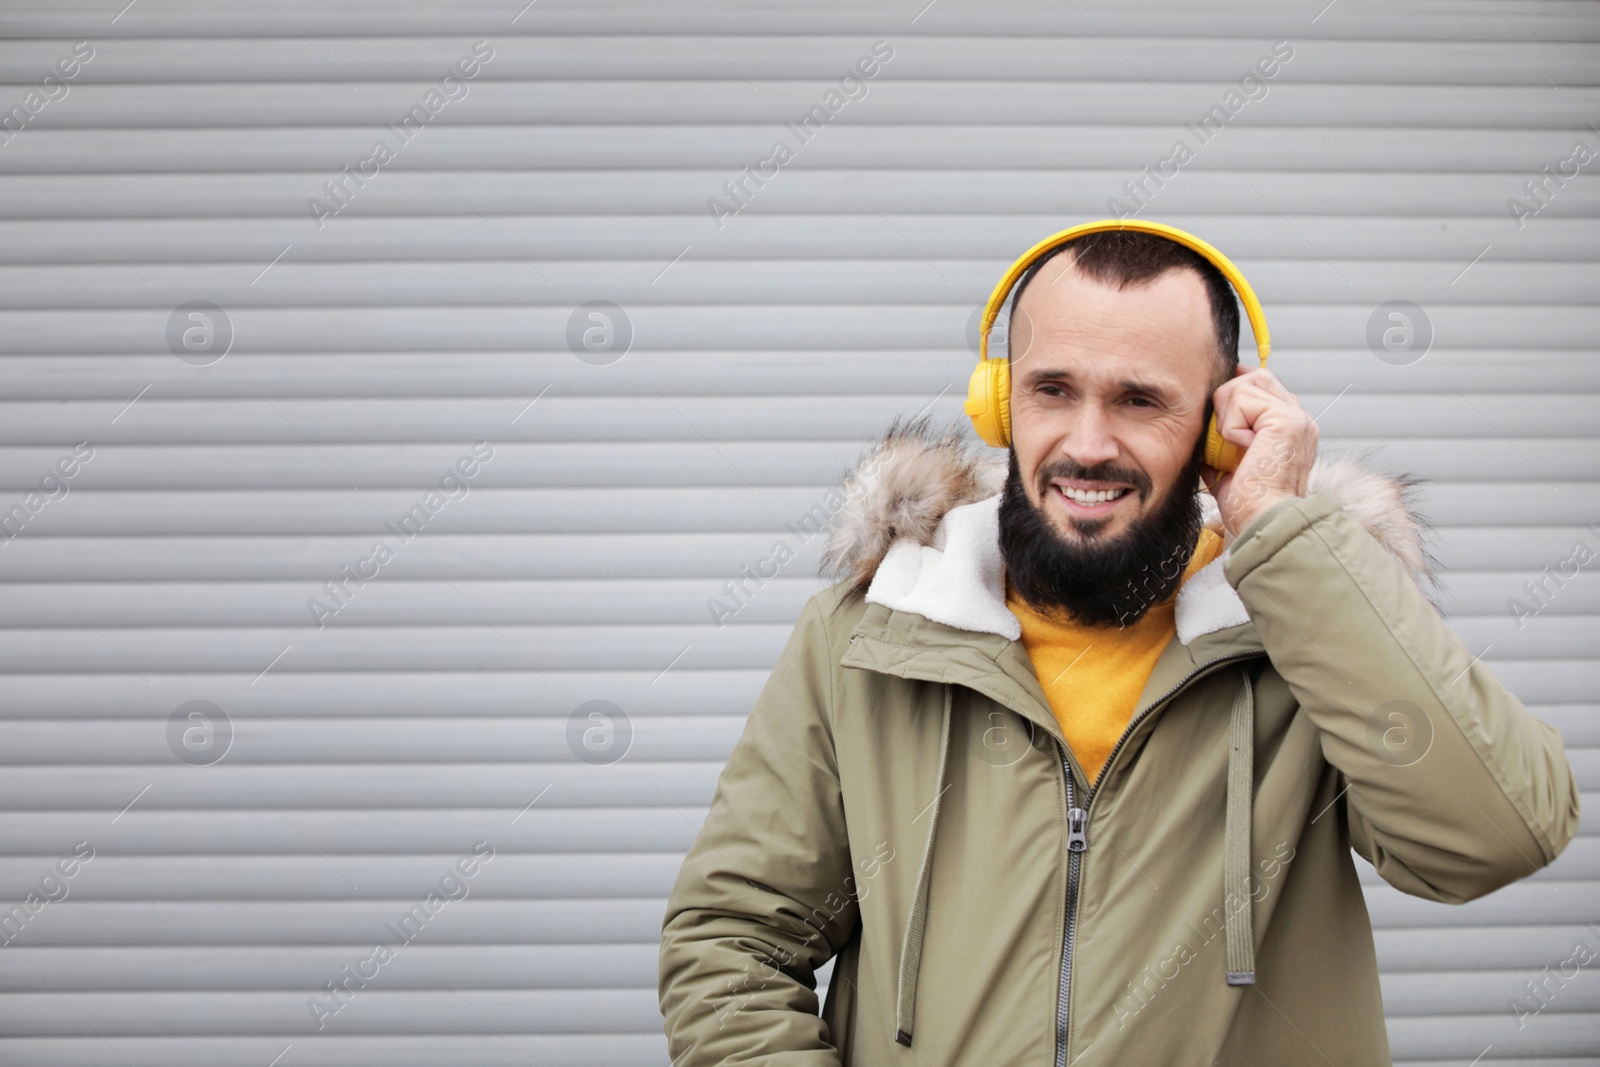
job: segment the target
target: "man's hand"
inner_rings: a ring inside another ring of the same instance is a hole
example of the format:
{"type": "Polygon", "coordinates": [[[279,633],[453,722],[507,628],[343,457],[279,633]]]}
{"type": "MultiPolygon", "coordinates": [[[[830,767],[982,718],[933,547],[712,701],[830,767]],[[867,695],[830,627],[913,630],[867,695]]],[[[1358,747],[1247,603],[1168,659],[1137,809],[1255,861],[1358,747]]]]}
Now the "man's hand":
{"type": "Polygon", "coordinates": [[[1247,449],[1237,470],[1217,478],[1219,472],[1208,465],[1201,465],[1205,482],[1217,501],[1229,544],[1255,517],[1282,500],[1306,496],[1310,468],[1315,459],[1319,433],[1317,425],[1295,397],[1268,369],[1239,367],[1234,378],[1217,389],[1213,398],[1219,432],[1223,438],[1247,449]]]}

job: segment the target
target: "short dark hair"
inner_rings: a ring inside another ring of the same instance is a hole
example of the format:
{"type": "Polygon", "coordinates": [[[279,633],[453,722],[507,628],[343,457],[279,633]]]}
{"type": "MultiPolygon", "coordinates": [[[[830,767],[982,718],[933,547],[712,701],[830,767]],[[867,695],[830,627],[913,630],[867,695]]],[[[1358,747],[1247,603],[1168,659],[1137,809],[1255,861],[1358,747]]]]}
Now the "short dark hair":
{"type": "Polygon", "coordinates": [[[1152,280],[1172,269],[1190,269],[1199,274],[1208,294],[1216,336],[1218,356],[1217,376],[1212,385],[1213,390],[1233,377],[1238,364],[1240,313],[1235,291],[1220,270],[1201,254],[1164,237],[1140,231],[1117,230],[1094,233],[1072,239],[1034,262],[1015,284],[1011,298],[1012,313],[1035,275],[1055,257],[1071,250],[1073,263],[1087,278],[1119,289],[1152,280]]]}

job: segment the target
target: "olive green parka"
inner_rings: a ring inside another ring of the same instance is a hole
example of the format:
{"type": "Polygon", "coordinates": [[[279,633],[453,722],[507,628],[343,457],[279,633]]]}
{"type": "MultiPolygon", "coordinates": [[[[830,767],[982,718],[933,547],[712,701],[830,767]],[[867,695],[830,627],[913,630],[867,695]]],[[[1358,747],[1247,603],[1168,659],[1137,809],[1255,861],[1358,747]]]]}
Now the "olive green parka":
{"type": "Polygon", "coordinates": [[[1413,484],[1346,459],[1316,462],[1309,494],[1260,514],[1216,562],[1186,580],[1176,598],[1177,634],[1158,659],[1129,726],[1092,790],[1065,742],[1005,604],[996,494],[1005,471],[960,442],[915,428],[892,431],[846,482],[828,559],[844,580],[810,600],[750,715],[668,901],[660,954],[660,1001],[674,1067],[727,1064],[1016,1067],[1324,1064],[1377,1067],[1391,1063],[1371,929],[1352,849],[1402,892],[1453,904],[1479,897],[1550,864],[1577,831],[1579,794],[1557,731],[1532,717],[1448,627],[1427,594],[1430,562],[1410,499],[1413,484]],[[820,1015],[815,971],[836,960],[820,1015]]]}

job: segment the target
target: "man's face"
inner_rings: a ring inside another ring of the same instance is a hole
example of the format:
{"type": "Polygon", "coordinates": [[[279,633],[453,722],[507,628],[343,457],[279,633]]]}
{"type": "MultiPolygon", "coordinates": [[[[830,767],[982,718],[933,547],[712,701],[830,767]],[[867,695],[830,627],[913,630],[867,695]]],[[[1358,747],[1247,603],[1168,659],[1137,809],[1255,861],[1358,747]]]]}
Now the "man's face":
{"type": "Polygon", "coordinates": [[[1046,264],[1028,286],[1014,312],[1010,335],[1012,440],[1021,481],[1029,499],[1064,540],[1081,544],[1114,541],[1157,512],[1175,490],[1190,494],[1197,488],[1185,478],[1199,438],[1217,362],[1215,334],[1207,292],[1198,274],[1189,269],[1171,269],[1148,282],[1117,289],[1084,278],[1067,260],[1070,253],[1046,264]]]}
{"type": "Polygon", "coordinates": [[[1174,269],[1150,282],[1120,290],[1099,285],[1053,263],[1047,264],[1024,292],[1011,324],[1013,457],[1000,508],[1001,548],[1012,587],[1036,609],[1091,625],[1130,625],[1177,589],[1200,528],[1198,444],[1216,362],[1214,329],[1205,288],[1194,271],[1174,269]]]}

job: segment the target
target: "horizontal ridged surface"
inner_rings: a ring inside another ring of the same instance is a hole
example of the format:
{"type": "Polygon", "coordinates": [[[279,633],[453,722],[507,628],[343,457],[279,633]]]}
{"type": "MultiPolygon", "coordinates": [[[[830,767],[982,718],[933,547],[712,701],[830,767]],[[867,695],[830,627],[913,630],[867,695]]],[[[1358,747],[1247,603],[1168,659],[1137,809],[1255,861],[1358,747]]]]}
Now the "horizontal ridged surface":
{"type": "MultiPolygon", "coordinates": [[[[1103,216],[1184,137],[1196,157],[1145,194],[1141,213],[1204,234],[1239,262],[1267,303],[1276,371],[1319,417],[1324,447],[1419,476],[1449,622],[1537,716],[1563,732],[1588,809],[1600,803],[1600,589],[1586,567],[1522,620],[1512,603],[1581,541],[1600,551],[1599,186],[1586,168],[1519,223],[1507,204],[1582,142],[1600,147],[1600,24],[1591,5],[1545,0],[1166,9],[1002,4],[726,6],[695,2],[359,4],[140,1],[66,6],[29,0],[0,11],[0,113],[84,39],[95,49],[61,96],[0,143],[0,899],[17,901],[81,840],[95,855],[0,953],[0,1061],[34,1066],[663,1064],[655,951],[666,895],[748,711],[816,578],[829,489],[895,416],[959,421],[978,305],[1015,252],[1068,222],[1103,216]],[[306,1004],[482,840],[496,853],[397,959],[321,1028],[306,1004]],[[1433,347],[1407,366],[1377,360],[1366,338],[1376,307],[1396,299],[1425,308],[1433,347]],[[209,366],[175,357],[168,332],[177,306],[202,299],[225,309],[232,347],[209,366]],[[625,308],[633,347],[616,361],[577,359],[567,338],[575,307],[596,299],[625,308]],[[181,763],[168,719],[197,699],[226,715],[227,755],[210,767],[181,763]],[[494,48],[467,92],[407,138],[392,127],[481,39],[494,48]],[[572,716],[596,699],[621,713],[627,755],[602,767],[575,758],[572,716]],[[895,54],[827,127],[798,138],[794,126],[880,38],[895,54]],[[1194,127],[1279,39],[1294,49],[1262,94],[1203,137],[1194,127]],[[797,155],[719,220],[711,205],[782,137],[797,155]],[[335,202],[325,187],[382,138],[395,158],[335,202]],[[382,538],[398,551],[340,603],[327,590],[382,538]],[[439,483],[480,440],[494,451],[461,489],[439,483]],[[93,450],[63,485],[50,475],[75,448],[93,450]]],[[[1519,1025],[1514,1002],[1600,930],[1600,843],[1591,823],[1549,870],[1461,908],[1401,896],[1361,863],[1397,1064],[1576,1067],[1600,1056],[1600,987],[1580,977],[1519,1025]]]]}

